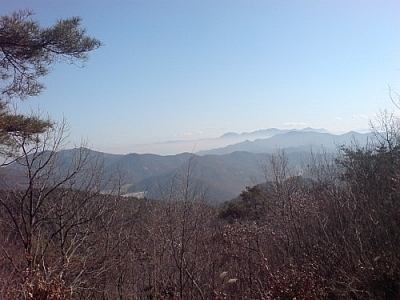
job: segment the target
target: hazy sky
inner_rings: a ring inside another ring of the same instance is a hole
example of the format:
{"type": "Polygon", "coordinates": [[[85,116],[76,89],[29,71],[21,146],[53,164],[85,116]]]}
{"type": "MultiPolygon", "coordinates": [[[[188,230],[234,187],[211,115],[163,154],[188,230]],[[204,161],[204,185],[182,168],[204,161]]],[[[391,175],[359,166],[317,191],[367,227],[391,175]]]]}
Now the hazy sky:
{"type": "Polygon", "coordinates": [[[200,0],[196,1],[150,0],[137,1],[133,0],[0,0],[0,14],[7,14],[17,9],[30,8],[41,25],[50,26],[58,19],[81,15],[88,34],[101,40],[105,45],[90,54],[90,60],[81,68],[65,64],[56,65],[52,73],[42,80],[48,88],[42,95],[18,106],[22,111],[40,109],[58,121],[64,116],[70,125],[70,139],[77,144],[83,138],[88,138],[92,149],[117,153],[135,152],[135,145],[160,141],[214,137],[229,131],[242,132],[274,127],[287,129],[308,127],[323,128],[337,132],[368,127],[368,118],[383,108],[393,109],[388,94],[388,85],[400,92],[400,1],[322,1],[200,0]]]}

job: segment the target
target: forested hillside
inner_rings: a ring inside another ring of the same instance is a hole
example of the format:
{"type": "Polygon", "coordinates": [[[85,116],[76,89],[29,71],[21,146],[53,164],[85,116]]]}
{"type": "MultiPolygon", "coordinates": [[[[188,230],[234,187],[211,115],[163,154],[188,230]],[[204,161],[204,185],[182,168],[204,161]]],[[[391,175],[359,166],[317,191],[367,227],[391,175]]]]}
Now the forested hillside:
{"type": "MultiPolygon", "coordinates": [[[[267,139],[256,140],[253,144],[265,145],[253,153],[256,148],[247,149],[249,151],[237,151],[224,154],[204,154],[204,155],[185,153],[164,156],[152,154],[129,154],[123,155],[111,154],[78,148],[58,151],[55,157],[65,174],[73,164],[73,157],[83,150],[90,159],[99,161],[102,165],[102,182],[106,183],[103,192],[108,193],[114,193],[114,180],[118,180],[120,187],[118,191],[121,195],[131,195],[135,193],[145,193],[147,198],[162,200],[164,191],[174,187],[176,177],[185,173],[190,163],[192,181],[196,181],[198,186],[206,191],[206,202],[212,204],[218,204],[236,197],[244,188],[266,181],[265,166],[273,155],[280,149],[284,149],[288,162],[288,167],[292,174],[299,174],[311,158],[312,153],[318,156],[322,153],[333,155],[337,155],[339,146],[356,142],[360,145],[366,145],[371,134],[360,134],[350,133],[340,136],[327,133],[319,133],[311,129],[307,131],[289,131],[277,134],[267,139]]],[[[22,185],[25,169],[17,161],[2,169],[8,176],[0,183],[4,186],[22,185]],[[20,173],[20,180],[16,181],[14,177],[20,173]]],[[[210,152],[226,151],[228,148],[210,150],[210,152]]],[[[237,144],[231,146],[233,150],[241,145],[237,144]]]]}
{"type": "MultiPolygon", "coordinates": [[[[263,182],[266,178],[262,167],[269,159],[272,154],[262,153],[237,152],[224,155],[210,155],[200,156],[195,154],[185,153],[168,156],[164,156],[149,154],[138,154],[116,155],[93,151],[89,149],[76,148],[57,152],[55,159],[65,174],[73,164],[73,157],[84,151],[90,160],[95,160],[102,164],[102,172],[101,177],[104,184],[104,193],[114,193],[113,189],[117,178],[122,188],[118,191],[123,195],[145,191],[147,198],[162,200],[162,194],[165,189],[170,189],[174,184],[175,178],[186,172],[188,167],[192,168],[192,180],[197,182],[198,186],[207,191],[206,197],[207,203],[218,204],[236,197],[240,192],[248,186],[263,182]]],[[[6,187],[19,186],[23,183],[27,184],[27,179],[24,180],[25,169],[18,162],[14,162],[0,171],[7,174],[7,178],[3,178],[0,184],[6,187]],[[14,179],[19,176],[19,180],[14,179]]],[[[291,166],[298,169],[311,153],[303,151],[288,154],[291,166]]]]}

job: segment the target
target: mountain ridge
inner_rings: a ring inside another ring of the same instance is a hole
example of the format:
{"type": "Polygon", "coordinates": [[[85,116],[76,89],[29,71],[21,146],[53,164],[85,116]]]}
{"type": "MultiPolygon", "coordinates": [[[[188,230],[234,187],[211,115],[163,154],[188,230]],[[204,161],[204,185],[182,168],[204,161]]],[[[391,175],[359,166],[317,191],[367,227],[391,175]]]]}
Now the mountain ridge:
{"type": "Polygon", "coordinates": [[[242,142],[229,145],[225,147],[217,148],[209,150],[198,151],[197,154],[201,155],[210,154],[218,154],[218,155],[231,153],[237,151],[246,151],[254,153],[271,153],[276,152],[277,149],[282,148],[293,148],[304,149],[304,147],[313,148],[317,150],[328,150],[332,151],[337,148],[338,145],[345,143],[350,143],[352,139],[354,139],[365,144],[372,134],[367,133],[360,133],[353,131],[348,132],[340,135],[336,135],[331,133],[322,131],[300,130],[289,130],[291,131],[281,132],[276,134],[271,137],[262,139],[255,139],[254,141],[246,140],[242,142]]]}
{"type": "MultiPolygon", "coordinates": [[[[105,181],[118,171],[124,187],[123,192],[128,195],[146,192],[147,198],[163,199],[162,189],[172,187],[178,176],[185,176],[192,167],[190,178],[196,186],[203,187],[207,192],[207,200],[212,203],[220,203],[234,198],[247,187],[266,181],[263,169],[272,154],[276,153],[278,148],[284,149],[291,164],[295,170],[310,156],[311,148],[315,154],[322,149],[319,145],[327,144],[324,150],[332,153],[337,152],[338,145],[334,141],[350,145],[352,138],[358,138],[362,143],[366,142],[369,135],[351,132],[342,135],[304,130],[281,132],[267,139],[259,139],[233,144],[227,147],[212,149],[207,152],[191,153],[186,152],[172,155],[146,154],[131,153],[127,154],[114,154],[85,149],[92,158],[103,161],[104,172],[103,177],[105,181]]],[[[76,148],[59,151],[57,157],[68,168],[68,163],[72,163],[72,156],[83,149],[76,148]]],[[[17,165],[13,164],[2,168],[2,172],[9,170],[14,181],[22,176],[14,173],[21,170],[17,165]]],[[[3,180],[7,181],[7,176],[3,176],[3,180]]]]}
{"type": "Polygon", "coordinates": [[[285,129],[271,128],[263,129],[247,132],[243,132],[239,133],[235,132],[227,132],[217,137],[211,138],[203,138],[186,140],[184,139],[172,140],[147,144],[137,145],[134,146],[134,152],[143,154],[148,153],[163,155],[169,155],[178,154],[184,152],[197,153],[201,151],[207,151],[211,149],[215,149],[225,147],[237,143],[243,142],[247,140],[252,141],[260,139],[270,138],[277,134],[293,131],[300,132],[314,132],[329,133],[328,130],[321,128],[316,128],[306,127],[301,129],[285,129]]]}

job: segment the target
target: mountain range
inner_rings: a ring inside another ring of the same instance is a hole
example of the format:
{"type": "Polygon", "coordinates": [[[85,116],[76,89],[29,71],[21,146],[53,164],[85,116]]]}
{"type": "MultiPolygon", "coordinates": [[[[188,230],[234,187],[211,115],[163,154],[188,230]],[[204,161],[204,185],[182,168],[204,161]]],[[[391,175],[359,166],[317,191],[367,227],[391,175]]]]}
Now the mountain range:
{"type": "Polygon", "coordinates": [[[291,130],[272,128],[267,129],[241,133],[229,132],[215,138],[203,138],[191,140],[171,140],[167,141],[141,145],[135,145],[134,148],[136,153],[150,153],[164,155],[169,155],[178,154],[184,152],[197,153],[201,151],[206,151],[212,149],[216,149],[239,143],[246,141],[254,141],[258,139],[267,139],[272,137],[277,134],[283,134],[291,131],[308,132],[313,132],[328,133],[328,131],[324,129],[314,129],[310,127],[299,130],[291,130]]]}
{"type": "MultiPolygon", "coordinates": [[[[336,153],[339,145],[349,145],[355,141],[361,145],[366,143],[372,135],[354,132],[338,135],[332,134],[322,129],[315,130],[310,128],[302,130],[280,130],[274,128],[245,134],[228,133],[218,138],[227,141],[243,140],[220,148],[200,151],[196,153],[184,153],[173,155],[141,154],[112,154],[88,150],[91,157],[99,159],[103,162],[104,170],[103,179],[109,178],[117,169],[123,181],[122,192],[127,195],[145,195],[149,198],[156,199],[163,199],[163,191],[167,190],[175,184],[179,175],[185,176],[190,170],[190,180],[206,190],[206,199],[211,203],[219,203],[234,198],[247,187],[266,181],[263,166],[267,166],[270,155],[276,153],[278,149],[283,149],[287,155],[290,164],[293,170],[299,170],[303,162],[309,158],[312,149],[315,154],[320,151],[336,153]]],[[[15,163],[1,169],[8,175],[2,178],[11,178],[14,183],[22,179],[17,174],[19,167],[15,163]]],[[[78,149],[69,149],[58,152],[58,158],[66,164],[71,163],[71,158],[78,149]]]]}
{"type": "Polygon", "coordinates": [[[314,131],[308,129],[306,130],[299,130],[281,131],[277,130],[275,134],[268,138],[264,138],[252,140],[248,140],[238,143],[215,149],[202,151],[197,152],[199,155],[212,154],[228,154],[237,151],[244,151],[254,153],[274,153],[278,149],[286,149],[291,152],[308,151],[312,148],[314,150],[323,150],[331,152],[336,150],[338,146],[356,141],[362,144],[366,144],[371,135],[370,134],[360,133],[353,131],[339,135],[335,135],[322,130],[314,131]]]}

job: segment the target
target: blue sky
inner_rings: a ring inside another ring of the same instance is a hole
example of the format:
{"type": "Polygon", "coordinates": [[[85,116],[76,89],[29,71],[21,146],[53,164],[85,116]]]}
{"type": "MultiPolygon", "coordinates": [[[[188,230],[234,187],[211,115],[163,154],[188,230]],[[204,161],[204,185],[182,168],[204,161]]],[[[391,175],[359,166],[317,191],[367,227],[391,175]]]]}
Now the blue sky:
{"type": "Polygon", "coordinates": [[[117,153],[138,152],[136,145],[162,141],[216,137],[230,131],[239,133],[274,127],[285,129],[311,127],[341,132],[368,127],[368,119],[382,109],[393,109],[388,93],[388,85],[400,92],[400,1],[315,1],[207,0],[189,1],[162,0],[156,1],[112,0],[2,0],[0,11],[4,15],[18,9],[30,8],[41,25],[49,26],[59,19],[78,15],[83,18],[83,25],[91,35],[101,40],[105,45],[91,54],[84,68],[63,64],[55,65],[53,72],[42,80],[47,87],[43,94],[18,105],[22,111],[39,109],[58,121],[65,117],[70,125],[70,140],[77,144],[86,137],[94,150],[117,153]]]}

